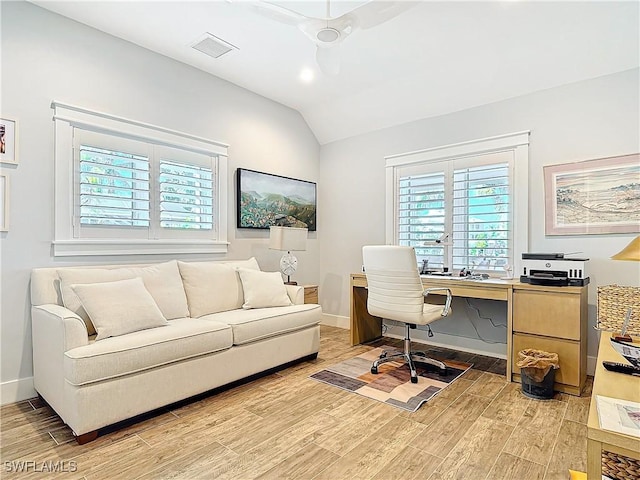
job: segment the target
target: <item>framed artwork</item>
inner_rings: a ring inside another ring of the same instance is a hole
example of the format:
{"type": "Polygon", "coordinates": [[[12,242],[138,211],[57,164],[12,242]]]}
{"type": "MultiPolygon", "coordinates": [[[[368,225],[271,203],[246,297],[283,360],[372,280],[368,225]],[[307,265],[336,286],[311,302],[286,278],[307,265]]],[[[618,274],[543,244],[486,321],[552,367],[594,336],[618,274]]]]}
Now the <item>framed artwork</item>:
{"type": "Polygon", "coordinates": [[[640,154],[627,155],[558,165],[544,166],[545,202],[545,235],[607,234],[614,233],[640,233],[640,154]]]}
{"type": "Polygon", "coordinates": [[[306,228],[310,231],[316,231],[316,183],[302,180],[245,169],[237,168],[237,228],[244,228],[267,229],[271,226],[285,226],[306,228]]]}
{"type": "Polygon", "coordinates": [[[13,164],[18,164],[17,147],[17,124],[16,120],[12,120],[0,118],[0,163],[13,164]]]}
{"type": "Polygon", "coordinates": [[[7,232],[9,228],[9,177],[5,175],[0,175],[0,232],[7,232]]]}

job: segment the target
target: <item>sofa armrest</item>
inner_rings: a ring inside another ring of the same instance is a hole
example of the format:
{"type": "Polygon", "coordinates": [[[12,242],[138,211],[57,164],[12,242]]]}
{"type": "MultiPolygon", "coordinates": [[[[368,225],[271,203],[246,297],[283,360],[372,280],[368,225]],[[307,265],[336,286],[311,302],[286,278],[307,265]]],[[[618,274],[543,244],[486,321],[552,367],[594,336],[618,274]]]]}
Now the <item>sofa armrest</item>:
{"type": "Polygon", "coordinates": [[[64,388],[65,382],[63,365],[65,352],[73,348],[89,344],[85,322],[73,312],[61,306],[53,304],[47,304],[38,306],[32,306],[32,334],[33,352],[34,386],[36,390],[53,408],[62,418],[67,418],[66,405],[64,398],[64,388]]]}
{"type": "MultiPolygon", "coordinates": [[[[83,346],[88,344],[88,333],[85,322],[76,314],[63,306],[52,304],[32,306],[32,327],[35,338],[37,329],[43,333],[48,331],[63,341],[56,347],[60,349],[60,354],[77,347],[83,346]]],[[[41,339],[46,342],[46,336],[41,339]]]]}
{"type": "Polygon", "coordinates": [[[287,289],[287,293],[291,301],[295,305],[304,304],[304,287],[296,285],[285,285],[286,289],[287,289]]]}

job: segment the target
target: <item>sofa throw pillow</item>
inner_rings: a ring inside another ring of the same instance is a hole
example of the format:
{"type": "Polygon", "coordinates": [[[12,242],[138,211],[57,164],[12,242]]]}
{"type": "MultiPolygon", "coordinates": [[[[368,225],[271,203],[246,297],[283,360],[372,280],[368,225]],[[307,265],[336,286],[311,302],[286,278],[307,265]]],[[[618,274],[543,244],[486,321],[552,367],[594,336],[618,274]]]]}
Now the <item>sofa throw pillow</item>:
{"type": "Polygon", "coordinates": [[[242,308],[243,300],[242,286],[235,269],[231,266],[220,262],[183,262],[179,261],[178,265],[181,273],[191,316],[197,318],[209,314],[242,308]]]}
{"type": "Polygon", "coordinates": [[[97,332],[96,341],[111,337],[118,336],[146,329],[168,325],[168,323],[149,292],[146,288],[141,278],[135,278],[110,282],[72,285],[71,287],[77,295],[90,318],[97,332]]]}
{"type": "Polygon", "coordinates": [[[292,304],[288,295],[280,272],[264,272],[247,269],[239,268],[238,273],[242,283],[244,298],[243,309],[289,306],[292,304]]]}
{"type": "Polygon", "coordinates": [[[58,275],[60,279],[60,288],[64,306],[78,315],[85,321],[89,335],[96,334],[95,330],[89,318],[78,297],[70,285],[101,283],[140,277],[166,319],[175,319],[189,316],[187,301],[176,259],[168,262],[141,267],[126,267],[109,269],[99,268],[66,268],[58,269],[58,275]]]}

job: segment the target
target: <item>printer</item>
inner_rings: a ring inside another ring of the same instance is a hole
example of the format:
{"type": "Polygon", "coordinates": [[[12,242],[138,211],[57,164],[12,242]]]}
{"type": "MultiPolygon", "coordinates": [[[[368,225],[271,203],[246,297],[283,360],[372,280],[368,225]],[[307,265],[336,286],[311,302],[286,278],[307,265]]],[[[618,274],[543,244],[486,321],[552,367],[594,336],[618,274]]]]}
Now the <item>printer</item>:
{"type": "Polygon", "coordinates": [[[589,259],[585,258],[566,258],[564,253],[522,253],[522,273],[520,277],[520,282],[536,285],[559,286],[583,286],[589,284],[589,279],[586,264],[589,259]]]}

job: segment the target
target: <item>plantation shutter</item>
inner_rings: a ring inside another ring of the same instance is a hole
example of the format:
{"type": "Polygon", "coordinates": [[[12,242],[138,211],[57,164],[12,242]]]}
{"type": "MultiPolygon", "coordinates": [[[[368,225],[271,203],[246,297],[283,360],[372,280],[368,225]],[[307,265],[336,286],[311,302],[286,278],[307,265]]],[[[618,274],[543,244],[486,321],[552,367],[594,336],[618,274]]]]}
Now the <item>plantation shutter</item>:
{"type": "Polygon", "coordinates": [[[514,153],[507,151],[465,157],[399,166],[396,171],[396,213],[397,217],[396,238],[398,244],[415,247],[418,265],[433,269],[450,268],[457,270],[468,268],[477,272],[502,271],[506,265],[513,264],[513,195],[511,183],[514,153]],[[442,238],[442,244],[436,242],[442,238]]]}
{"type": "Polygon", "coordinates": [[[445,172],[436,172],[402,176],[399,178],[398,199],[398,240],[400,245],[415,247],[418,262],[427,261],[427,266],[435,268],[443,268],[445,261],[445,255],[443,246],[433,245],[425,245],[425,242],[432,242],[441,237],[445,231],[446,216],[445,211],[445,172]]]}
{"type": "Polygon", "coordinates": [[[452,264],[455,269],[469,267],[473,270],[500,270],[510,262],[512,237],[511,232],[512,197],[511,193],[509,164],[505,162],[453,169],[453,213],[452,218],[453,240],[452,264]]]}
{"type": "Polygon", "coordinates": [[[81,144],[79,148],[79,216],[81,225],[89,225],[131,227],[148,227],[150,222],[149,187],[149,158],[144,156],[81,144]]]}
{"type": "Polygon", "coordinates": [[[213,226],[213,180],[214,176],[212,168],[167,161],[160,161],[159,185],[160,193],[160,227],[165,228],[191,230],[211,230],[213,226]]]}

